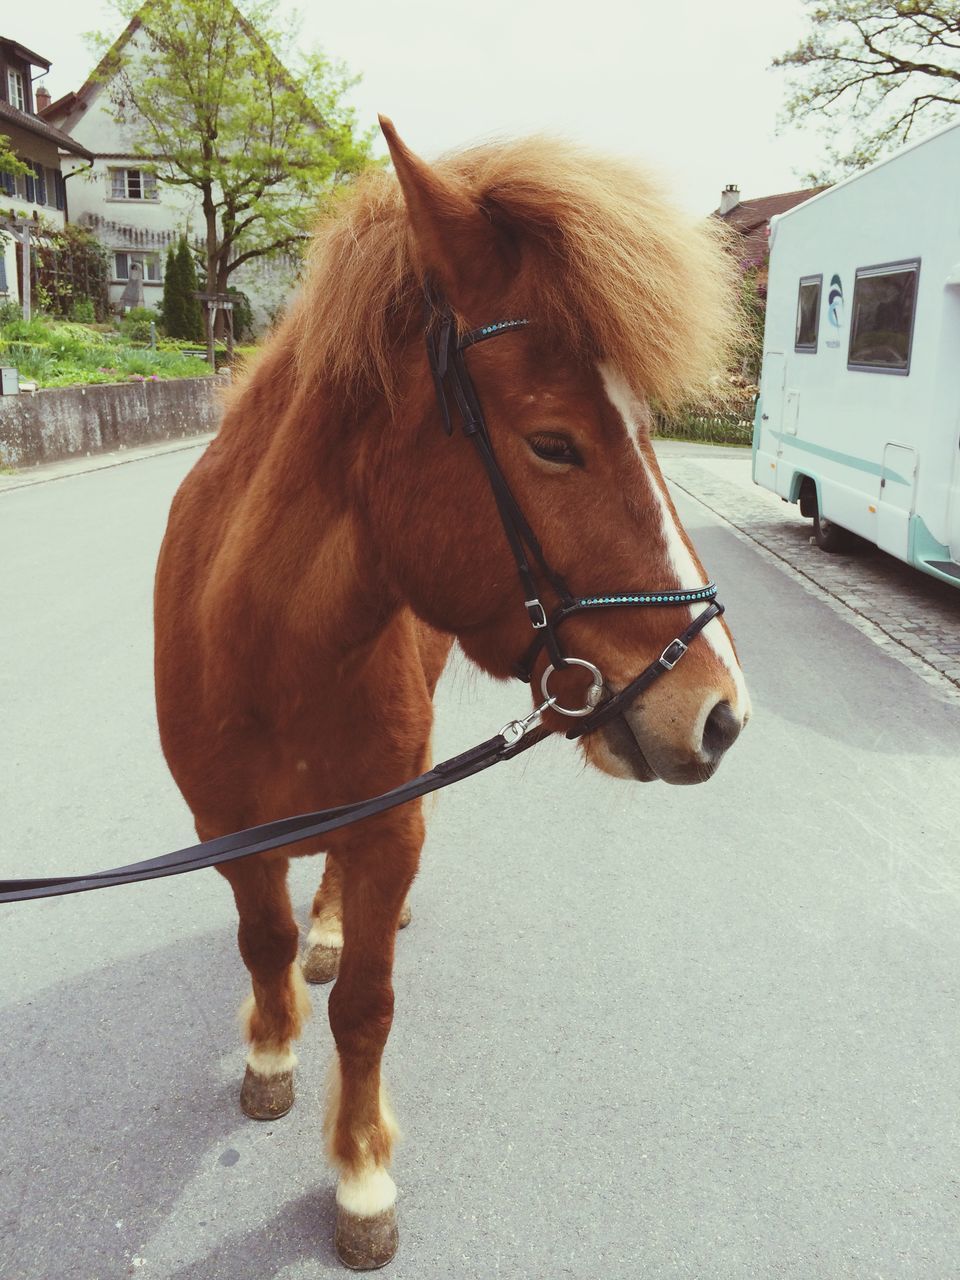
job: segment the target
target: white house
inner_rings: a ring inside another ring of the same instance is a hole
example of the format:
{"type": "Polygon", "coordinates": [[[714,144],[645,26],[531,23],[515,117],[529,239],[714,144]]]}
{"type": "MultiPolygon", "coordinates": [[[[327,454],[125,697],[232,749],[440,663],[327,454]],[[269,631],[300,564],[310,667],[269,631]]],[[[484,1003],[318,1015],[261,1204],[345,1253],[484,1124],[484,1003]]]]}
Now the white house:
{"type": "MultiPolygon", "coordinates": [[[[0,219],[43,221],[55,227],[63,227],[67,206],[67,190],[61,166],[61,153],[67,153],[72,168],[93,161],[93,156],[83,145],[36,113],[43,104],[43,90],[38,87],[35,95],[33,69],[38,68],[41,74],[50,70],[50,61],[13,40],[0,35],[0,133],[9,139],[13,153],[33,170],[27,175],[0,174],[0,219]]],[[[0,225],[0,301],[18,299],[17,243],[0,225]]]]}
{"type": "MultiPolygon", "coordinates": [[[[104,70],[121,50],[126,57],[143,51],[140,22],[135,16],[79,91],[68,93],[44,109],[43,120],[55,124],[92,155],[92,166],[75,166],[78,175],[70,184],[70,219],[90,228],[107,248],[110,259],[110,297],[117,307],[135,305],[158,306],[162,296],[163,271],[168,247],[184,233],[192,243],[201,242],[206,235],[199,194],[194,188],[161,184],[148,162],[134,153],[133,128],[114,119],[109,79],[104,80],[104,70]]],[[[231,275],[231,284],[245,292],[251,301],[256,327],[267,325],[292,292],[298,268],[295,259],[272,257],[246,263],[231,275]]]]}

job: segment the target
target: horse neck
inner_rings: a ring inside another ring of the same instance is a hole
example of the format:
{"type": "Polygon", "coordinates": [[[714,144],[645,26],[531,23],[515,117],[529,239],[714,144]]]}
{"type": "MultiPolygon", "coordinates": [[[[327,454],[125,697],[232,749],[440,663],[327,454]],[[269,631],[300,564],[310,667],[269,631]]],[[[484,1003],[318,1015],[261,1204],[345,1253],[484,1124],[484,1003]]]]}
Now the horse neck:
{"type": "Polygon", "coordinates": [[[340,663],[350,654],[359,659],[380,637],[403,604],[384,569],[381,552],[366,514],[371,496],[363,491],[363,466],[358,464],[365,434],[384,429],[377,410],[360,416],[323,388],[305,391],[294,384],[293,375],[264,359],[240,393],[223,426],[222,447],[233,459],[236,474],[245,491],[234,509],[234,520],[243,527],[244,574],[255,574],[254,595],[315,649],[318,644],[324,661],[340,663]],[[275,412],[278,402],[289,406],[281,416],[275,412]]]}

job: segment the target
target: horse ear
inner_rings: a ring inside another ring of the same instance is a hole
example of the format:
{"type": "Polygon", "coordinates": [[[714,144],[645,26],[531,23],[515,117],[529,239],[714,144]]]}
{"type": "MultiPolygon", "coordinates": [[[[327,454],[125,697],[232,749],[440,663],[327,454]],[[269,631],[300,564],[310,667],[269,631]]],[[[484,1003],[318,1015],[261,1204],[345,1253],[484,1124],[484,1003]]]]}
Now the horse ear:
{"type": "Polygon", "coordinates": [[[490,280],[491,274],[499,274],[495,233],[489,220],[483,215],[466,190],[437,172],[409,149],[399,136],[391,120],[381,115],[379,121],[403,194],[408,213],[415,259],[422,276],[436,280],[454,303],[463,303],[464,296],[490,280]]]}

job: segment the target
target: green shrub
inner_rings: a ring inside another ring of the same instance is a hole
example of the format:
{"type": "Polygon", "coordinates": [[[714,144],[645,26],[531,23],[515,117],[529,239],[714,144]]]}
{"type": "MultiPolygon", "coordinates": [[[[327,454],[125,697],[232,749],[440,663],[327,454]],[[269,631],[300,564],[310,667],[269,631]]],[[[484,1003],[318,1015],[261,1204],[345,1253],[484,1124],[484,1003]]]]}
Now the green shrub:
{"type": "Polygon", "coordinates": [[[150,342],[152,333],[151,325],[158,326],[161,322],[161,318],[154,309],[143,307],[137,307],[130,310],[121,318],[119,327],[122,335],[133,342],[150,342]]]}
{"type": "Polygon", "coordinates": [[[89,298],[79,298],[72,301],[69,317],[71,321],[84,324],[93,324],[96,320],[95,306],[93,300],[89,298]]]}

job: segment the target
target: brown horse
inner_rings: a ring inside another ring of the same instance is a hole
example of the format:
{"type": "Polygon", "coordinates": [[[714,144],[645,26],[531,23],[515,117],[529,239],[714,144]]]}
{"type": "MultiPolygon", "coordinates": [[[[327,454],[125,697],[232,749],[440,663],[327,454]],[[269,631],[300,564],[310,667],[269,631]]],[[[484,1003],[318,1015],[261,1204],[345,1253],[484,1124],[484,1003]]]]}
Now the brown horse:
{"type": "MultiPolygon", "coordinates": [[[[436,282],[463,328],[524,316],[530,323],[471,349],[467,357],[500,467],[548,560],[577,591],[698,588],[708,580],[674,510],[649,442],[647,404],[704,392],[737,325],[726,258],[711,229],[677,215],[650,181],[624,165],[545,139],[478,148],[428,167],[381,121],[399,182],[379,170],[356,186],[318,232],[306,282],[289,315],[231,394],[219,435],[186,479],[173,503],[155,585],[158,720],[167,761],[205,839],[289,814],[374,796],[427,766],[434,689],[453,639],[484,671],[507,678],[532,637],[510,550],[482,467],[462,432],[445,437],[423,342],[423,280],[436,282]]],[[[328,1005],[337,1054],[327,1122],[330,1154],[339,1171],[337,1248],[345,1263],[366,1268],[384,1264],[396,1249],[395,1188],[388,1171],[395,1128],[381,1083],[381,1058],[391,1025],[393,948],[425,834],[419,802],[331,835],[302,967],[313,981],[337,977],[328,1005]]],[[[681,664],[612,723],[580,740],[588,762],[617,777],[687,783],[708,779],[748,715],[748,695],[725,624],[712,619],[681,664]]],[[[240,1103],[253,1118],[275,1118],[293,1104],[293,1050],[309,1008],[286,880],[288,857],[318,852],[301,844],[224,866],[239,912],[239,947],[253,983],[244,1021],[250,1045],[240,1103]]],[[[583,612],[563,623],[563,643],[601,669],[609,691],[623,689],[704,606],[583,612]]],[[[584,672],[570,667],[554,674],[551,691],[571,703],[583,695],[584,672]]],[[[538,655],[534,687],[549,657],[538,655]]],[[[548,708],[545,725],[565,727],[548,708]]]]}

